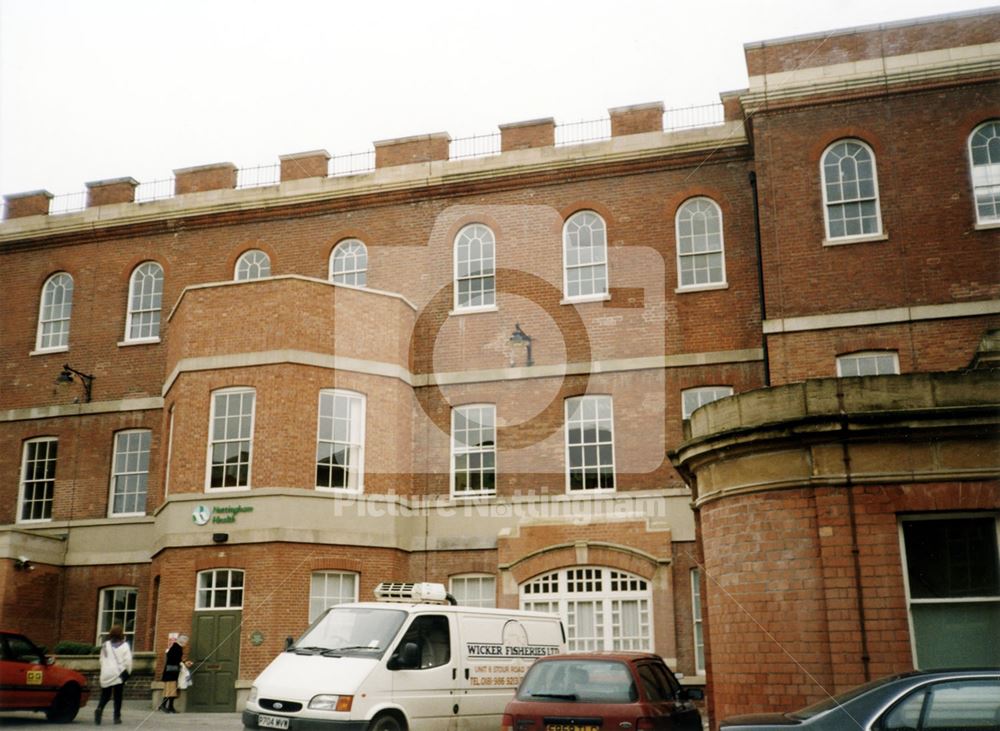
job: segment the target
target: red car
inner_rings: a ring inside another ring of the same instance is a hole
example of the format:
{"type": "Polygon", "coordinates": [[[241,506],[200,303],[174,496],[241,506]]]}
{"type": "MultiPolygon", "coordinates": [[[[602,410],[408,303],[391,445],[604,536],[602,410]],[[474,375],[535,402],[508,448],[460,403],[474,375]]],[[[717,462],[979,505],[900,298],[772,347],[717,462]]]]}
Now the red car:
{"type": "Polygon", "coordinates": [[[704,699],[702,690],[682,688],[674,675],[659,656],[646,653],[612,652],[596,652],[555,655],[540,659],[526,673],[513,700],[506,706],[502,721],[502,731],[595,731],[611,729],[641,729],[671,731],[701,731],[702,724],[699,712],[691,701],[704,699]]]}
{"type": "Polygon", "coordinates": [[[0,630],[0,711],[43,711],[50,722],[69,723],[75,718],[80,707],[86,704],[89,697],[89,690],[86,679],[79,672],[58,666],[24,635],[14,632],[0,630]]]}

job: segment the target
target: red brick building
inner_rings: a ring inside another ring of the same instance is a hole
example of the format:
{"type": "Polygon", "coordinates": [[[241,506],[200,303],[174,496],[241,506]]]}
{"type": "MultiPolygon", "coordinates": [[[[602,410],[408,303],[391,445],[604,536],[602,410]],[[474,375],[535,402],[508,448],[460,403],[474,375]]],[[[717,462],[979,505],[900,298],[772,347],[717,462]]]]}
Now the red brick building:
{"type": "MultiPolygon", "coordinates": [[[[201,670],[190,703],[205,710],[230,709],[264,665],[326,605],[369,595],[380,580],[444,581],[462,601],[560,611],[573,649],[652,649],[695,682],[707,680],[712,718],[758,706],[763,677],[770,706],[784,708],[877,674],[917,666],[924,609],[902,577],[910,517],[925,515],[924,537],[974,524],[986,576],[997,553],[996,381],[987,373],[948,375],[991,358],[982,336],[999,324],[1000,13],[982,12],[747,45],[750,88],[723,94],[717,117],[696,125],[656,103],[610,110],[610,132],[576,143],[550,119],[502,125],[490,155],[468,156],[443,133],[375,143],[371,164],[347,175],[325,151],[283,156],[273,184],[248,186],[230,163],[176,170],[173,195],[151,194],[130,178],[90,183],[84,210],[52,214],[47,191],[7,196],[1,233],[0,372],[0,621],[46,642],[95,639],[112,621],[125,620],[137,649],[161,651],[168,631],[190,631],[201,670]],[[825,468],[864,458],[843,436],[850,392],[861,422],[920,407],[892,433],[922,436],[927,454],[899,435],[891,474],[825,468]],[[790,638],[773,636],[787,601],[801,609],[790,638]],[[880,559],[853,563],[861,534],[880,559]],[[810,442],[791,424],[823,422],[810,442]],[[793,665],[779,668],[778,645],[791,648],[793,665]],[[788,430],[764,434],[772,416],[788,430]]],[[[979,622],[995,622],[1000,591],[970,597],[979,622]]]]}

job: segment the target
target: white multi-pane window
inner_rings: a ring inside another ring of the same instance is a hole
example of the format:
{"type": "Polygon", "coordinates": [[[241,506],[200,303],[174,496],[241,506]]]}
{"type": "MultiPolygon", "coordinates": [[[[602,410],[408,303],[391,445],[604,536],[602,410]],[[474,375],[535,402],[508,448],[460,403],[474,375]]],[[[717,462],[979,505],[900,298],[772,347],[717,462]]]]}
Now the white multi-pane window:
{"type": "Polygon", "coordinates": [[[116,433],[114,441],[114,453],[112,463],[111,492],[111,515],[140,515],[145,513],[146,505],[151,435],[150,430],[129,430],[116,433]]]}
{"type": "Polygon", "coordinates": [[[701,572],[698,567],[690,571],[691,585],[693,637],[696,673],[701,674],[705,673],[704,631],[701,606],[701,572]]]}
{"type": "Polygon", "coordinates": [[[212,411],[210,419],[210,432],[207,486],[211,488],[240,488],[249,486],[254,418],[255,390],[247,388],[236,388],[217,391],[212,394],[212,411]]]}
{"type": "Polygon", "coordinates": [[[565,399],[566,428],[567,487],[568,491],[613,490],[615,486],[612,398],[608,396],[585,396],[565,399]]]}
{"type": "Polygon", "coordinates": [[[1000,223],[1000,120],[992,120],[977,127],[969,138],[969,151],[972,180],[976,209],[977,223],[988,224],[1000,223]]]}
{"type": "Polygon", "coordinates": [[[466,576],[455,576],[450,578],[450,592],[460,606],[483,607],[496,607],[496,581],[493,575],[468,575],[466,576]]]}
{"type": "Polygon", "coordinates": [[[568,650],[572,651],[621,650],[651,651],[653,644],[653,629],[651,619],[651,588],[646,580],[632,574],[605,567],[575,567],[546,574],[522,585],[520,589],[521,608],[525,610],[559,613],[566,625],[568,650]]]}
{"type": "Polygon", "coordinates": [[[271,273],[271,268],[269,256],[264,252],[260,250],[248,250],[240,256],[236,264],[235,271],[235,277],[236,281],[254,280],[262,278],[269,277],[271,273]]]}
{"type": "Polygon", "coordinates": [[[56,437],[44,437],[25,441],[22,464],[18,518],[18,522],[39,521],[47,521],[52,519],[52,511],[56,473],[58,442],[56,437]]]}
{"type": "Polygon", "coordinates": [[[149,261],[138,266],[131,275],[130,281],[125,341],[155,340],[159,338],[164,277],[162,268],[157,262],[149,261]]]}
{"type": "Polygon", "coordinates": [[[733,395],[733,388],[730,386],[707,386],[687,389],[683,390],[681,395],[682,401],[682,419],[689,419],[694,411],[704,405],[729,396],[733,395]]]}
{"type": "Polygon", "coordinates": [[[458,406],[452,410],[452,475],[451,484],[453,497],[468,497],[496,494],[496,445],[495,406],[490,404],[458,406]]]}
{"type": "Polygon", "coordinates": [[[216,569],[199,572],[197,576],[196,609],[201,610],[224,609],[241,609],[243,605],[244,581],[244,571],[235,569],[216,569]]]}
{"type": "Polygon", "coordinates": [[[454,305],[456,310],[495,307],[495,238],[493,233],[487,226],[480,224],[472,224],[462,228],[456,236],[454,248],[454,266],[455,286],[454,305]]]}
{"type": "Polygon", "coordinates": [[[137,606],[137,588],[124,586],[106,588],[100,591],[97,634],[95,644],[100,644],[105,638],[111,627],[117,624],[123,628],[126,640],[134,647],[134,643],[137,606]]]}
{"type": "Polygon", "coordinates": [[[316,488],[352,491],[360,491],[363,487],[364,464],[363,455],[366,398],[361,394],[347,391],[322,390],[319,397],[316,463],[316,488]]]}
{"type": "Polygon", "coordinates": [[[331,255],[329,265],[329,278],[332,282],[362,287],[367,286],[367,274],[368,264],[367,249],[364,243],[357,239],[346,239],[337,244],[331,255]]]}
{"type": "Polygon", "coordinates": [[[681,289],[707,287],[726,284],[722,214],[718,205],[709,198],[700,197],[689,200],[682,205],[676,214],[676,230],[678,273],[678,285],[681,289]]]}
{"type": "Polygon", "coordinates": [[[996,666],[1000,660],[997,643],[983,640],[1000,637],[1000,523],[996,513],[922,515],[903,519],[899,527],[909,610],[914,666],[920,668],[996,666]]]}
{"type": "Polygon", "coordinates": [[[872,149],[858,140],[843,140],[834,144],[825,151],[821,161],[824,207],[827,231],[827,239],[831,241],[879,235],[882,231],[875,160],[872,149]]]}
{"type": "Polygon", "coordinates": [[[49,350],[64,349],[68,347],[72,309],[74,283],[69,273],[61,272],[50,277],[43,286],[42,290],[36,339],[36,350],[49,350]]]}
{"type": "Polygon", "coordinates": [[[607,239],[606,225],[602,217],[593,211],[579,211],[568,218],[564,225],[563,235],[564,261],[564,292],[567,299],[600,297],[608,294],[607,239]]]}
{"type": "Polygon", "coordinates": [[[309,624],[314,621],[328,608],[342,603],[358,601],[358,577],[356,573],[332,571],[316,571],[311,574],[309,604],[309,624]]]}
{"type": "Polygon", "coordinates": [[[836,360],[838,377],[868,376],[879,375],[899,375],[899,367],[898,354],[894,351],[872,351],[870,352],[859,352],[838,356],[836,360]]]}

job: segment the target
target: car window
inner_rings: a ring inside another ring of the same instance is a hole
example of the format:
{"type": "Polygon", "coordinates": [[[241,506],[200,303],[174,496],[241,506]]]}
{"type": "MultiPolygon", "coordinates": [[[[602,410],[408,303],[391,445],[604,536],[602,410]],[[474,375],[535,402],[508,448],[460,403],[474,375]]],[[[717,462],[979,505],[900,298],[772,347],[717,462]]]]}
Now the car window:
{"type": "Polygon", "coordinates": [[[660,681],[661,685],[667,688],[672,698],[677,698],[681,690],[680,685],[673,673],[662,663],[655,663],[650,666],[654,674],[660,681]]]}
{"type": "Polygon", "coordinates": [[[396,650],[398,654],[407,643],[415,643],[420,651],[420,658],[419,669],[427,669],[441,666],[450,663],[450,630],[447,616],[441,615],[422,615],[415,618],[401,640],[396,650]]]}
{"type": "Polygon", "coordinates": [[[968,729],[996,729],[1000,723],[1000,680],[977,679],[938,682],[925,686],[906,697],[887,714],[879,727],[883,731],[964,731],[968,729]]]}
{"type": "Polygon", "coordinates": [[[517,697],[522,700],[533,701],[567,700],[572,701],[608,703],[632,703],[639,697],[631,674],[624,664],[616,661],[567,659],[535,663],[529,670],[518,690],[517,697]]]}
{"type": "Polygon", "coordinates": [[[663,678],[656,673],[652,664],[646,663],[638,666],[638,674],[647,700],[654,703],[674,700],[675,697],[669,685],[665,684],[663,678]]]}
{"type": "Polygon", "coordinates": [[[41,663],[42,659],[38,650],[27,638],[15,635],[8,635],[6,639],[8,659],[24,662],[41,663]]]}

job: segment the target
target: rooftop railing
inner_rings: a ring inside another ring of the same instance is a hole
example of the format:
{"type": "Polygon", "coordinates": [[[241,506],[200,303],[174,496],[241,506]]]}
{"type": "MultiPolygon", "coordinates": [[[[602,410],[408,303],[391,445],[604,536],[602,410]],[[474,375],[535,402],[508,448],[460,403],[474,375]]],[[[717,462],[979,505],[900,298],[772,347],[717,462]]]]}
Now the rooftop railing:
{"type": "MultiPolygon", "coordinates": [[[[711,104],[664,110],[663,130],[667,132],[720,125],[725,121],[722,103],[711,104]]],[[[608,118],[555,125],[555,146],[566,146],[603,141],[611,138],[611,122],[608,118]]],[[[495,133],[457,138],[449,143],[449,160],[456,160],[493,156],[501,153],[501,133],[495,133]]],[[[375,168],[375,151],[371,150],[330,156],[327,177],[339,177],[373,172],[375,168]]],[[[263,187],[280,184],[280,164],[238,168],[236,189],[263,187]]],[[[174,178],[167,178],[138,184],[135,191],[135,202],[144,203],[174,197],[174,178]]],[[[79,192],[54,196],[50,201],[49,214],[56,215],[81,211],[86,209],[87,192],[79,192]]]]}

